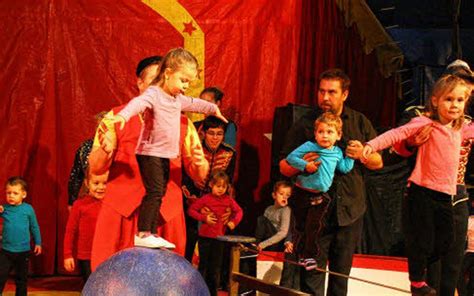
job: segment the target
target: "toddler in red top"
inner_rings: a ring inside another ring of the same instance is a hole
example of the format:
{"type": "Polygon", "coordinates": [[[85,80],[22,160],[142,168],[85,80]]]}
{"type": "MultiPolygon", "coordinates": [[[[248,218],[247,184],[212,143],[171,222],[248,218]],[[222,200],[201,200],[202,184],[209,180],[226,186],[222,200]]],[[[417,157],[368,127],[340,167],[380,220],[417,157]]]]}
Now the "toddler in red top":
{"type": "Polygon", "coordinates": [[[211,192],[198,199],[189,207],[188,212],[189,216],[199,221],[203,222],[199,230],[199,237],[198,241],[199,251],[199,264],[198,268],[205,280],[212,295],[216,295],[219,285],[223,253],[223,244],[215,238],[225,234],[227,228],[233,230],[241,220],[243,215],[243,211],[234,199],[230,197],[227,193],[230,184],[229,177],[224,171],[218,170],[211,175],[210,183],[211,192]],[[229,207],[232,211],[228,221],[225,221],[222,217],[226,212],[229,207]],[[201,214],[201,209],[206,208],[210,209],[210,214],[201,214]]]}
{"type": "Polygon", "coordinates": [[[86,282],[91,272],[91,267],[90,263],[92,243],[97,219],[105,192],[108,173],[101,175],[89,175],[84,182],[88,190],[88,194],[74,202],[68,219],[64,241],[64,268],[68,271],[72,271],[76,268],[75,261],[76,258],[82,276],[86,282]]]}

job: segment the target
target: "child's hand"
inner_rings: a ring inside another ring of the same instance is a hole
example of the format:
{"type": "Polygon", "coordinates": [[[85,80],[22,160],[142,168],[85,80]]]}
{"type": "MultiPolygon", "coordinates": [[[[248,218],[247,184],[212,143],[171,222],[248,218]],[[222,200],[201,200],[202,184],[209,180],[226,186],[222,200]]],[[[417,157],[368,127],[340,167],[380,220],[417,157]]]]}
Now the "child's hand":
{"type": "Polygon", "coordinates": [[[4,212],[4,208],[1,204],[0,206],[0,213],[3,213],[4,212]]]}
{"type": "Polygon", "coordinates": [[[230,221],[230,222],[227,223],[228,228],[231,230],[233,230],[235,228],[235,224],[234,223],[230,221]]]}
{"type": "Polygon", "coordinates": [[[73,258],[66,258],[68,259],[64,259],[64,267],[66,270],[66,271],[70,272],[74,271],[75,267],[75,263],[73,258]]]}
{"type": "Polygon", "coordinates": [[[34,250],[34,254],[37,256],[41,254],[42,252],[42,247],[39,245],[35,245],[34,250]]]}
{"type": "Polygon", "coordinates": [[[201,208],[200,213],[203,215],[213,214],[214,216],[213,212],[207,207],[205,206],[201,208]]]}
{"type": "Polygon", "coordinates": [[[306,164],[305,171],[309,173],[314,173],[318,170],[320,163],[321,162],[317,162],[317,163],[313,161],[311,161],[306,164]]]}
{"type": "Polygon", "coordinates": [[[292,242],[291,241],[287,241],[287,243],[286,241],[284,245],[285,247],[284,252],[287,253],[293,253],[293,247],[294,247],[292,242]]]}
{"type": "Polygon", "coordinates": [[[373,152],[373,148],[369,145],[365,145],[362,152],[362,158],[363,162],[365,159],[365,162],[368,158],[373,152]]]}
{"type": "Polygon", "coordinates": [[[123,117],[119,115],[107,115],[105,118],[109,120],[113,123],[120,123],[120,130],[122,130],[126,122],[124,117],[123,117]]]}
{"type": "Polygon", "coordinates": [[[216,105],[216,109],[215,116],[220,119],[226,123],[228,123],[228,121],[222,114],[219,108],[216,105]]]}
{"type": "Polygon", "coordinates": [[[257,251],[260,252],[264,249],[262,247],[261,244],[258,244],[256,247],[257,251]]]}
{"type": "Polygon", "coordinates": [[[212,213],[211,213],[206,216],[206,224],[213,225],[217,223],[217,219],[215,215],[212,213]]]}

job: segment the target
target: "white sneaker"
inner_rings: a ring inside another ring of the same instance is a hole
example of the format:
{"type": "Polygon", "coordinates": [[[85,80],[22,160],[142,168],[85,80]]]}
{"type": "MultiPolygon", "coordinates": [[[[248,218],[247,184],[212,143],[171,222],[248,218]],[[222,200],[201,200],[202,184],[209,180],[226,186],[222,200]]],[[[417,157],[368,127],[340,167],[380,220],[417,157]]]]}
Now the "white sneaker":
{"type": "Polygon", "coordinates": [[[174,249],[175,245],[158,236],[150,235],[143,237],[141,237],[136,235],[135,234],[134,241],[135,246],[141,247],[152,248],[165,248],[174,249]]]}
{"type": "Polygon", "coordinates": [[[156,241],[157,241],[160,246],[161,247],[169,249],[173,249],[176,248],[175,244],[172,243],[157,235],[152,235],[156,241]]]}

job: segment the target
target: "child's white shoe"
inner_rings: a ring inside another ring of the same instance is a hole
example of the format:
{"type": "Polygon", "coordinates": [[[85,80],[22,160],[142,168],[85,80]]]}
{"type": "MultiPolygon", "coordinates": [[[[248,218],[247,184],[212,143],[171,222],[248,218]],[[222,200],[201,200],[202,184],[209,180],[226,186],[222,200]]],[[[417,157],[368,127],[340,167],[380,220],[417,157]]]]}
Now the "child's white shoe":
{"type": "Polygon", "coordinates": [[[134,240],[134,245],[138,247],[155,248],[165,248],[174,249],[175,245],[158,236],[150,235],[141,237],[137,235],[135,235],[134,240]]]}
{"type": "Polygon", "coordinates": [[[176,248],[175,244],[172,243],[157,235],[152,235],[157,243],[161,246],[159,247],[165,248],[172,249],[176,248]]]}

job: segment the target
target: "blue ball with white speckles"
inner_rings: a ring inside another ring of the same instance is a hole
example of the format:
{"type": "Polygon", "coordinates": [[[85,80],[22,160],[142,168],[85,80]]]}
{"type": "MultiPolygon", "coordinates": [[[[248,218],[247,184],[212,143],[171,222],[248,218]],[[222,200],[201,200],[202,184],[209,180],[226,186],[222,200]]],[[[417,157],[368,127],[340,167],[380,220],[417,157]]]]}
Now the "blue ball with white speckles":
{"type": "Polygon", "coordinates": [[[209,291],[200,273],[186,260],[182,257],[172,252],[167,250],[140,248],[130,248],[121,251],[111,257],[100,265],[91,275],[86,283],[82,292],[83,296],[118,296],[122,295],[133,296],[146,295],[187,296],[206,296],[210,295],[209,291]]]}

